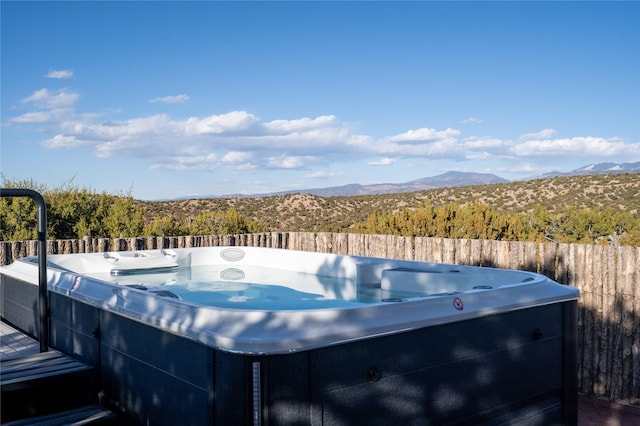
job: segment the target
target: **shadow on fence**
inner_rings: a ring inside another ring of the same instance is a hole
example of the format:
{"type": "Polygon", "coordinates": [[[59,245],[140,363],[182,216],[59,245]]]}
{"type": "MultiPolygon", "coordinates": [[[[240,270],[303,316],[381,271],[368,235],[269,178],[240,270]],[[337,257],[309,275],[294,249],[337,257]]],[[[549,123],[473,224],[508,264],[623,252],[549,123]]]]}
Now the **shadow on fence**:
{"type": "MultiPolygon", "coordinates": [[[[562,284],[574,286],[581,290],[578,317],[578,390],[582,395],[593,396],[640,406],[640,247],[619,247],[592,245],[435,238],[341,233],[274,232],[268,233],[217,236],[143,237],[122,239],[86,238],[79,240],[52,240],[47,243],[48,254],[59,254],[190,247],[227,246],[255,246],[433,262],[516,269],[541,273],[562,284]]],[[[0,265],[9,264],[15,259],[37,254],[37,241],[0,242],[0,265]]]]}

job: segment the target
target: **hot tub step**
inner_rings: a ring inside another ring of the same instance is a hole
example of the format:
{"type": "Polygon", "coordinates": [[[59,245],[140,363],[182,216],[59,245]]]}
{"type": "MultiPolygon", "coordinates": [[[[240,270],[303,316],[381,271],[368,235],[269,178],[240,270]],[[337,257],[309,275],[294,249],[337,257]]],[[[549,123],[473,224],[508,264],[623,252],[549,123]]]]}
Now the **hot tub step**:
{"type": "Polygon", "coordinates": [[[75,359],[55,351],[51,351],[22,357],[3,360],[0,369],[0,397],[2,401],[0,413],[3,423],[28,417],[39,416],[91,404],[97,402],[97,376],[94,368],[75,359]]]}
{"type": "Polygon", "coordinates": [[[118,425],[116,414],[97,405],[90,405],[66,411],[38,417],[32,417],[7,423],[3,423],[3,426],[45,426],[80,425],[118,425]]]}

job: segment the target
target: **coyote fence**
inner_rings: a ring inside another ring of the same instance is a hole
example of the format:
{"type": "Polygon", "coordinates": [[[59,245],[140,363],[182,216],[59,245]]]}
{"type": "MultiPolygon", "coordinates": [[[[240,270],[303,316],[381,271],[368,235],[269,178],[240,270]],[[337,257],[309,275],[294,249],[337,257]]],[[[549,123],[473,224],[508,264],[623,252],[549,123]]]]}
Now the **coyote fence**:
{"type": "MultiPolygon", "coordinates": [[[[526,270],[541,273],[560,283],[577,287],[581,292],[578,315],[578,389],[581,394],[640,406],[640,247],[597,245],[497,241],[489,240],[456,239],[340,233],[271,232],[267,233],[216,236],[149,237],[107,239],[86,237],[79,240],[49,240],[47,246],[48,254],[79,253],[170,248],[220,246],[255,246],[411,260],[526,270]]],[[[37,254],[37,241],[0,242],[0,265],[7,264],[18,258],[37,254]]]]}

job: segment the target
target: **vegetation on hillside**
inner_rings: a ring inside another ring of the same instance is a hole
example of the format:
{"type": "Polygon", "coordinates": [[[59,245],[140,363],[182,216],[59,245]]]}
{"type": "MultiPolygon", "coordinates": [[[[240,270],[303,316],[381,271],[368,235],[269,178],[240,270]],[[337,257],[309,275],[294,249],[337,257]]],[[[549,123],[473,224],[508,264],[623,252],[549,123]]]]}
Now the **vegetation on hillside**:
{"type": "MultiPolygon", "coordinates": [[[[3,187],[10,188],[28,188],[36,190],[42,194],[47,205],[47,234],[49,239],[73,239],[87,236],[96,237],[123,238],[142,236],[217,235],[258,232],[266,230],[263,224],[241,216],[232,208],[225,211],[204,211],[189,217],[177,217],[170,213],[158,216],[150,220],[145,217],[145,211],[141,204],[133,199],[130,194],[117,194],[97,193],[85,188],[81,189],[68,184],[56,189],[49,189],[32,181],[18,182],[2,181],[3,187]]],[[[0,198],[0,239],[5,241],[37,239],[37,207],[31,199],[20,197],[0,198]]]]}
{"type": "Polygon", "coordinates": [[[478,202],[488,205],[503,213],[518,213],[531,212],[540,207],[550,213],[556,213],[568,207],[598,211],[608,207],[616,211],[625,211],[635,215],[640,214],[640,174],[593,175],[550,178],[508,183],[446,188],[415,192],[346,197],[323,197],[307,194],[295,194],[271,196],[256,198],[220,198],[142,202],[146,218],[172,212],[177,217],[191,217],[195,212],[207,210],[213,211],[234,208],[240,215],[264,222],[269,231],[339,231],[352,230],[355,223],[364,222],[371,213],[384,211],[395,213],[405,208],[412,209],[422,207],[428,201],[435,207],[451,204],[465,206],[478,202]]]}
{"type": "MultiPolygon", "coordinates": [[[[29,187],[44,194],[49,210],[49,238],[162,236],[251,233],[269,231],[352,232],[512,240],[605,243],[640,245],[640,174],[610,174],[551,178],[510,183],[444,188],[418,192],[349,197],[322,197],[306,194],[294,194],[252,198],[219,198],[148,202],[135,200],[128,194],[97,193],[68,185],[51,190],[31,182],[3,182],[4,187],[29,187]]],[[[35,239],[35,205],[29,199],[0,199],[0,239],[35,239]]]]}
{"type": "Polygon", "coordinates": [[[460,206],[449,204],[435,208],[428,202],[426,206],[415,209],[405,208],[396,213],[383,212],[370,214],[365,222],[355,224],[354,232],[393,235],[499,240],[510,241],[526,241],[578,243],[611,243],[623,245],[640,245],[640,218],[628,212],[615,211],[608,207],[600,211],[570,207],[566,207],[561,211],[552,213],[540,207],[526,213],[500,213],[493,208],[479,202],[470,205],[460,206]]]}

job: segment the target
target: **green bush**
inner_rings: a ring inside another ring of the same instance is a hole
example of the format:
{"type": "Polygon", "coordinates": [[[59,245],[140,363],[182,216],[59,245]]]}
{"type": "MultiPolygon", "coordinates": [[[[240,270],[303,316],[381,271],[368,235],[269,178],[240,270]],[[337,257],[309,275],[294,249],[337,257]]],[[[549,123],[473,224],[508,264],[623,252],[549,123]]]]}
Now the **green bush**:
{"type": "MultiPolygon", "coordinates": [[[[79,239],[87,236],[94,237],[127,238],[142,236],[167,236],[264,232],[264,224],[243,218],[234,209],[229,209],[225,212],[203,212],[192,219],[181,220],[172,213],[160,213],[145,225],[145,209],[128,194],[113,195],[104,192],[97,193],[85,188],[77,188],[68,183],[59,188],[49,189],[32,181],[12,182],[3,179],[2,185],[6,188],[27,188],[36,190],[42,194],[47,206],[47,238],[52,239],[79,239]]],[[[37,239],[37,207],[31,199],[20,197],[0,198],[0,238],[4,241],[37,239]]]]}

